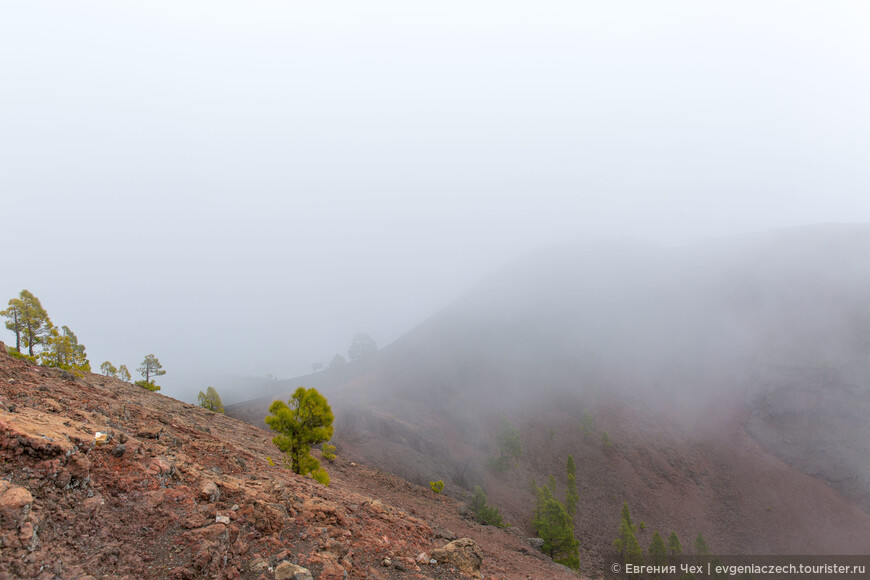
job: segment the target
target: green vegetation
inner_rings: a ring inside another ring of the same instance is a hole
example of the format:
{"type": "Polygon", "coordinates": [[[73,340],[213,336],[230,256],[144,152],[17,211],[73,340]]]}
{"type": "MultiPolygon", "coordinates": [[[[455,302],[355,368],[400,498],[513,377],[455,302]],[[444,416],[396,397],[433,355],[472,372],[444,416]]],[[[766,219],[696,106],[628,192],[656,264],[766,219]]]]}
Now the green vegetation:
{"type": "Polygon", "coordinates": [[[663,540],[658,531],[654,531],[651,543],[649,549],[649,556],[653,565],[663,565],[667,563],[667,550],[663,540]]]}
{"type": "Polygon", "coordinates": [[[636,527],[632,525],[630,513],[626,502],[624,502],[622,509],[622,516],[620,526],[619,534],[613,544],[618,553],[623,557],[626,564],[630,563],[640,565],[644,563],[642,550],[639,543],[636,538],[636,527]]]}
{"type": "Polygon", "coordinates": [[[324,443],[321,448],[321,457],[331,463],[335,462],[336,456],[336,447],[328,443],[324,443]]]}
{"type": "Polygon", "coordinates": [[[632,519],[630,515],[630,511],[626,501],[625,500],[621,509],[621,518],[627,522],[628,526],[634,530],[635,529],[633,525],[632,519]]]}
{"type": "Polygon", "coordinates": [[[573,517],[576,511],[579,498],[576,483],[576,469],[574,460],[572,455],[569,455],[567,461],[566,467],[567,473],[567,482],[565,508],[568,514],[573,517]]]}
{"type": "Polygon", "coordinates": [[[211,386],[209,386],[204,394],[201,390],[198,394],[198,405],[213,412],[224,413],[224,408],[220,397],[216,390],[211,386]]]}
{"type": "Polygon", "coordinates": [[[585,438],[589,438],[593,436],[595,427],[595,422],[593,417],[588,409],[584,411],[584,415],[581,424],[583,433],[585,438]]]}
{"type": "Polygon", "coordinates": [[[498,527],[504,527],[502,517],[497,508],[487,505],[487,498],[483,490],[480,486],[475,486],[474,495],[471,502],[471,508],[475,518],[480,523],[486,525],[492,525],[498,527]]]}
{"type": "Polygon", "coordinates": [[[505,417],[501,417],[499,430],[496,440],[499,455],[496,457],[489,457],[487,460],[487,465],[491,470],[501,472],[509,470],[512,466],[512,461],[521,456],[522,450],[519,431],[505,417]]]}
{"type": "Polygon", "coordinates": [[[7,308],[0,313],[7,319],[6,328],[14,332],[16,337],[16,351],[21,352],[22,347],[27,347],[29,356],[34,358],[34,347],[45,344],[53,327],[52,323],[37,297],[26,289],[19,292],[19,298],[10,299],[7,308]]]}
{"type": "MultiPolygon", "coordinates": [[[[437,481],[430,481],[429,484],[432,491],[439,494],[443,491],[444,487],[444,483],[441,479],[437,481]]],[[[485,503],[485,496],[484,498],[484,505],[485,503]]]]}
{"type": "MultiPolygon", "coordinates": [[[[149,354],[145,358],[137,370],[144,378],[144,382],[149,383],[154,383],[150,380],[152,375],[155,377],[166,374],[166,371],[162,370],[162,366],[158,359],[153,354],[149,354]]],[[[140,384],[138,380],[136,384],[140,384]]]]}
{"type": "Polygon", "coordinates": [[[91,370],[89,362],[86,357],[85,346],[79,343],[76,335],[65,325],[59,329],[53,325],[46,311],[37,297],[25,289],[20,292],[18,298],[10,299],[7,307],[0,314],[7,319],[4,325],[16,335],[16,345],[14,349],[10,348],[8,352],[11,356],[49,367],[56,367],[79,376],[91,370]],[[37,358],[34,348],[38,346],[42,348],[37,358]],[[26,355],[20,351],[24,346],[29,350],[26,355]]]}
{"type": "Polygon", "coordinates": [[[329,487],[330,479],[328,474],[323,468],[319,468],[312,470],[309,474],[314,480],[320,483],[325,486],[329,487]]]}
{"type": "Polygon", "coordinates": [[[694,542],[695,554],[697,556],[702,556],[710,554],[709,548],[703,536],[699,533],[694,542]]]}
{"type": "Polygon", "coordinates": [[[328,485],[328,477],[315,458],[310,455],[311,446],[328,441],[332,437],[334,417],[326,398],[313,388],[307,389],[299,387],[288,402],[276,401],[269,407],[269,415],[265,420],[271,429],[279,434],[271,440],[285,455],[285,465],[297,474],[304,475],[311,473],[313,478],[328,485]]]}
{"type": "Polygon", "coordinates": [[[118,369],[108,361],[104,361],[100,366],[100,370],[103,375],[109,377],[117,377],[118,369]]]}
{"type": "Polygon", "coordinates": [[[30,362],[36,364],[37,360],[35,356],[30,356],[21,353],[13,347],[7,347],[7,354],[12,357],[17,359],[29,361],[30,362]]]}
{"type": "Polygon", "coordinates": [[[59,368],[71,372],[77,376],[83,376],[83,373],[90,372],[91,368],[86,356],[85,346],[78,343],[77,336],[66,326],[62,326],[62,334],[57,328],[53,327],[49,330],[49,335],[44,342],[44,349],[40,356],[40,361],[43,366],[59,368]]]}
{"type": "Polygon", "coordinates": [[[579,554],[578,550],[579,542],[574,538],[573,520],[564,507],[554,496],[552,490],[555,484],[554,479],[551,475],[549,486],[536,487],[537,499],[534,518],[532,523],[539,537],[544,540],[542,551],[548,555],[555,561],[575,570],[579,569],[579,554]]]}
{"type": "Polygon", "coordinates": [[[612,447],[612,443],[610,437],[606,431],[602,433],[601,440],[603,449],[606,451],[610,450],[612,447]]]}
{"type": "Polygon", "coordinates": [[[126,382],[131,382],[131,376],[126,366],[126,365],[121,364],[118,369],[118,378],[126,382]]]}
{"type": "Polygon", "coordinates": [[[152,392],[160,390],[160,386],[156,385],[155,383],[143,380],[137,380],[134,384],[152,392]]]}
{"type": "Polygon", "coordinates": [[[673,530],[669,537],[668,548],[670,551],[672,556],[678,556],[682,554],[682,549],[681,544],[676,533],[673,530]]]}

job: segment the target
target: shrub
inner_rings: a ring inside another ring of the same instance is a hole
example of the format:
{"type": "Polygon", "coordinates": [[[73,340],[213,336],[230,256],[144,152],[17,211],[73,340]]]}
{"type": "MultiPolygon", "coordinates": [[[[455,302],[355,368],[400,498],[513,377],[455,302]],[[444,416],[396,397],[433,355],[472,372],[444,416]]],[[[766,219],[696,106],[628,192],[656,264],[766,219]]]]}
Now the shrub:
{"type": "Polygon", "coordinates": [[[27,361],[36,364],[37,360],[35,356],[31,356],[21,353],[13,347],[7,347],[7,354],[12,357],[18,359],[27,361]]]}
{"type": "Polygon", "coordinates": [[[486,525],[492,525],[498,527],[503,527],[502,517],[497,508],[486,504],[487,499],[483,489],[476,485],[474,495],[471,502],[471,508],[476,520],[480,523],[486,525]]]}
{"type": "Polygon", "coordinates": [[[443,491],[444,487],[444,483],[441,479],[437,481],[430,481],[429,485],[432,491],[439,494],[443,491]]]}
{"type": "Polygon", "coordinates": [[[330,480],[328,473],[322,468],[318,467],[310,472],[311,477],[316,481],[328,487],[330,480]]]}
{"type": "Polygon", "coordinates": [[[159,391],[161,387],[155,384],[155,383],[143,380],[138,380],[134,384],[143,388],[150,391],[159,391]]]}
{"type": "Polygon", "coordinates": [[[324,443],[321,449],[321,457],[331,463],[335,461],[336,457],[336,447],[328,443],[324,443]]]}

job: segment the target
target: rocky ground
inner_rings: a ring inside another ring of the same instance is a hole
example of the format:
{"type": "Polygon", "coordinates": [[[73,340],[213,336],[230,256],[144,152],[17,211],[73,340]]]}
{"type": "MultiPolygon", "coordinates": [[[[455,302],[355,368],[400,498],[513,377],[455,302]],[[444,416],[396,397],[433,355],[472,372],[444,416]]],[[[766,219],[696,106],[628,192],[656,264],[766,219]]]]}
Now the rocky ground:
{"type": "Polygon", "coordinates": [[[521,532],[478,525],[467,517],[464,503],[339,456],[335,463],[326,465],[332,481],[329,488],[285,470],[267,432],[228,417],[145,390],[122,381],[91,374],[78,378],[56,369],[48,369],[0,355],[0,578],[308,578],[491,578],[559,578],[578,577],[534,550],[521,532]],[[105,444],[98,441],[100,432],[107,434],[105,444]]]}

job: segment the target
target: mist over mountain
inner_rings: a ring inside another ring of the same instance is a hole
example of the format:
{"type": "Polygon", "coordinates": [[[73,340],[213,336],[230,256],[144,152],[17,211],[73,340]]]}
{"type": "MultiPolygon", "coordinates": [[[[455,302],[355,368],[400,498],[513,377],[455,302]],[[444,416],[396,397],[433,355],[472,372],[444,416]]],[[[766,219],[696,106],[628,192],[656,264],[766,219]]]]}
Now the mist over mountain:
{"type": "MultiPolygon", "coordinates": [[[[843,549],[843,530],[833,531],[794,499],[809,494],[821,503],[833,501],[853,517],[852,529],[868,530],[870,439],[862,418],[870,402],[870,226],[829,224],[717,239],[676,247],[656,247],[633,242],[569,243],[532,252],[487,277],[478,286],[370,358],[278,384],[314,386],[327,394],[337,411],[337,440],[347,451],[418,482],[440,477],[463,489],[484,483],[522,526],[529,479],[563,473],[565,456],[574,454],[588,490],[575,524],[588,552],[604,549],[618,523],[616,513],[622,500],[635,503],[660,526],[686,529],[707,517],[706,531],[720,550],[741,553],[814,549],[826,553],[843,549]],[[483,465],[492,452],[500,415],[520,426],[525,449],[522,464],[507,474],[492,474],[483,465]],[[580,420],[587,409],[614,439],[618,458],[609,457],[581,434],[580,420]],[[784,519],[756,520],[754,510],[792,514],[791,531],[786,535],[784,519]],[[666,509],[668,494],[699,494],[683,508],[666,509]],[[774,506],[769,494],[781,485],[781,505],[774,506]],[[729,504],[728,519],[718,512],[729,504]]],[[[228,412],[260,425],[275,391],[260,399],[229,407],[228,412]]]]}

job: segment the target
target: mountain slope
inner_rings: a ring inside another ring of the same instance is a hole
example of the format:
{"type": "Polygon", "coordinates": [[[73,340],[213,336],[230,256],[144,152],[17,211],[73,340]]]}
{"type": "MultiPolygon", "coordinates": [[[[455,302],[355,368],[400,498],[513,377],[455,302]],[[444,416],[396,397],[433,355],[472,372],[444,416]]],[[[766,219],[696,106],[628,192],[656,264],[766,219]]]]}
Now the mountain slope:
{"type": "MultiPolygon", "coordinates": [[[[684,542],[701,532],[719,553],[862,553],[870,524],[867,512],[870,452],[860,411],[870,401],[870,226],[830,224],[712,241],[679,248],[651,248],[635,244],[574,244],[533,253],[499,272],[369,360],[287,382],[287,391],[300,384],[316,387],[337,403],[337,438],[348,453],[418,482],[439,477],[468,489],[480,483],[515,524],[528,528],[533,500],[528,480],[556,475],[562,493],[565,459],[570,452],[577,461],[582,503],[574,521],[585,565],[595,572],[616,533],[623,499],[653,528],[677,531],[684,542]],[[495,435],[501,414],[520,428],[525,454],[509,473],[497,474],[485,469],[486,456],[495,452],[495,435]],[[596,420],[595,437],[584,436],[580,419],[588,409],[596,420]],[[827,388],[836,390],[837,400],[819,408],[812,402],[825,398],[827,388]],[[616,445],[606,452],[598,441],[602,431],[607,431],[616,445]],[[811,459],[823,450],[831,460],[811,459]],[[820,372],[833,379],[819,382],[820,372]]],[[[260,426],[271,396],[229,407],[228,412],[260,426]]]]}
{"type": "Polygon", "coordinates": [[[522,536],[479,525],[461,516],[463,504],[341,457],[327,467],[332,480],[329,488],[268,463],[268,456],[278,459],[270,435],[249,425],[117,380],[89,373],[80,379],[59,370],[41,367],[0,354],[0,578],[274,578],[283,561],[307,567],[315,578],[467,578],[448,563],[417,562],[420,553],[430,553],[458,536],[475,539],[483,553],[482,573],[506,577],[574,577],[534,552],[522,536]],[[95,443],[98,430],[112,436],[103,446],[95,443]]]}

